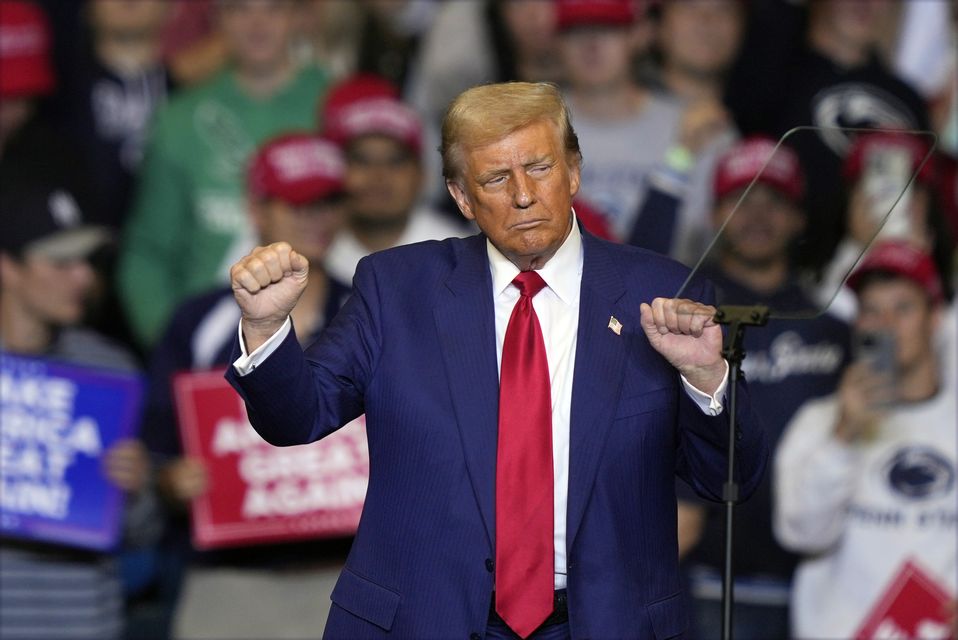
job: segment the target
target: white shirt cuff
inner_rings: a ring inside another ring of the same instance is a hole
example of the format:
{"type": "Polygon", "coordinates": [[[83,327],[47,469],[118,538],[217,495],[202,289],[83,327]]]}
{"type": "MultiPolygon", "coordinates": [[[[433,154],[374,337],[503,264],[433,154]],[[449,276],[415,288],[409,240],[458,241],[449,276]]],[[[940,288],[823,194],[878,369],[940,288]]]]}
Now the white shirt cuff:
{"type": "Polygon", "coordinates": [[[288,316],[283,325],[270,338],[251,353],[247,354],[242,328],[242,320],[238,326],[238,333],[241,355],[233,362],[233,366],[239,376],[248,375],[267,359],[279,346],[289,333],[291,326],[291,321],[288,316]]]}
{"type": "Polygon", "coordinates": [[[727,361],[725,361],[726,367],[725,373],[721,382],[713,395],[710,395],[698,389],[687,380],[684,375],[679,374],[686,392],[704,414],[712,416],[717,416],[721,414],[724,408],[723,403],[728,381],[729,373],[729,366],[727,361]]]}

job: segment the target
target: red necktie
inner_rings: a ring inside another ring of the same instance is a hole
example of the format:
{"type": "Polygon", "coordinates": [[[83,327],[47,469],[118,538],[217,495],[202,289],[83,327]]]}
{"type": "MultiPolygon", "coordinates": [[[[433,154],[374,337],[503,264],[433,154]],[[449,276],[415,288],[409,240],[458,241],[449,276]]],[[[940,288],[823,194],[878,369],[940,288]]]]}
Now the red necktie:
{"type": "Polygon", "coordinates": [[[531,300],[546,284],[534,270],[519,274],[512,282],[521,293],[508,322],[501,360],[496,490],[496,611],[515,633],[526,639],[553,611],[554,578],[552,418],[549,370],[542,332],[531,300]]]}

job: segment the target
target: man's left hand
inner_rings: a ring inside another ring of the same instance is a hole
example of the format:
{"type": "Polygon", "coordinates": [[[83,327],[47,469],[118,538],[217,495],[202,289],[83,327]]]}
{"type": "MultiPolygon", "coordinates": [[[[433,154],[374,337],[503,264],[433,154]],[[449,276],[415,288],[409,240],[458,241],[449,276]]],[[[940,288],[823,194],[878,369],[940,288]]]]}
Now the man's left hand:
{"type": "Polygon", "coordinates": [[[726,365],[721,354],[723,339],[721,328],[714,320],[715,307],[686,299],[655,298],[651,304],[641,303],[641,324],[653,348],[658,352],[684,376],[692,386],[710,395],[717,390],[726,373],[726,365]]]}

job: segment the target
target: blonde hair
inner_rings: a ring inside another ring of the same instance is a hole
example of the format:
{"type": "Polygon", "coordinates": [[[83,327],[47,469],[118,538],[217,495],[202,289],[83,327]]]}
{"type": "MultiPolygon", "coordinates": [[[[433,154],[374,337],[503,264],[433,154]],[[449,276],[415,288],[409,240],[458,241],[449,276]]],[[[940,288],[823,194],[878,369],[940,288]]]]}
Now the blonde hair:
{"type": "Polygon", "coordinates": [[[519,129],[538,121],[549,120],[555,124],[566,150],[577,164],[582,159],[577,137],[573,129],[569,112],[557,86],[552,83],[509,82],[476,86],[463,92],[450,105],[442,122],[442,138],[440,150],[443,166],[443,175],[448,180],[454,180],[461,176],[463,149],[480,147],[497,141],[519,129]]]}

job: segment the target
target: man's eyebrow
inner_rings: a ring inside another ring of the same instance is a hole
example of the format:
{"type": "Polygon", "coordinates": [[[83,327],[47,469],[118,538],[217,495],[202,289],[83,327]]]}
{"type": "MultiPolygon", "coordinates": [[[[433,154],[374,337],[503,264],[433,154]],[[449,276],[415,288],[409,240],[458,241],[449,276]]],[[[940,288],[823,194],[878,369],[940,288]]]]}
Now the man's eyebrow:
{"type": "Polygon", "coordinates": [[[554,157],[550,154],[545,155],[536,157],[522,164],[527,168],[531,166],[542,164],[550,165],[554,163],[555,161],[554,157]]]}
{"type": "Polygon", "coordinates": [[[499,168],[491,169],[480,174],[476,177],[476,181],[481,183],[498,176],[506,175],[512,170],[508,167],[503,167],[499,168]]]}
{"type": "MultiPolygon", "coordinates": [[[[476,178],[477,183],[482,183],[493,178],[509,174],[511,170],[510,166],[491,169],[480,174],[476,178]]],[[[542,164],[551,165],[555,163],[554,155],[547,154],[527,160],[521,164],[522,168],[528,168],[533,166],[542,164]]]]}

